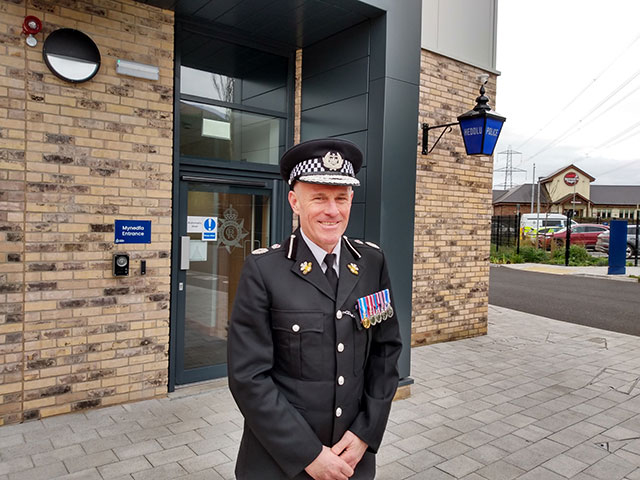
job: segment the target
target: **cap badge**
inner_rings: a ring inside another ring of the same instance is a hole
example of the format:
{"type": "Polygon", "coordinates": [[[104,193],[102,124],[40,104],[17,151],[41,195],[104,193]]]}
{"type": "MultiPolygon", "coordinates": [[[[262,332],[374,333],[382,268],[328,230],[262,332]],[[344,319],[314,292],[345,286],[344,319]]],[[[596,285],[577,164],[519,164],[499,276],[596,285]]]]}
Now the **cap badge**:
{"type": "Polygon", "coordinates": [[[359,267],[354,263],[349,263],[347,266],[347,267],[351,273],[357,276],[359,273],[359,267]]]}
{"type": "Polygon", "coordinates": [[[258,255],[266,253],[269,251],[267,248],[259,248],[257,249],[252,251],[251,253],[255,255],[258,255]]]}
{"type": "Polygon", "coordinates": [[[312,268],[312,263],[307,261],[306,261],[300,264],[300,270],[304,276],[311,272],[312,268]]]}
{"type": "Polygon", "coordinates": [[[342,168],[344,163],[344,159],[339,152],[333,152],[329,151],[324,155],[323,160],[323,166],[329,170],[336,171],[342,168]]]}

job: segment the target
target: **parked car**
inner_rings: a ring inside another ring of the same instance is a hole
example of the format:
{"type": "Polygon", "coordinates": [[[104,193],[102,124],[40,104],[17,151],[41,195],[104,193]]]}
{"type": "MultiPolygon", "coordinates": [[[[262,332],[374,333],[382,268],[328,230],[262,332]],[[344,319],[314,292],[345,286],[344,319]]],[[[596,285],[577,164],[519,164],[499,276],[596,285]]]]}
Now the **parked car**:
{"type": "MultiPolygon", "coordinates": [[[[637,248],[636,243],[636,225],[628,225],[627,236],[626,258],[629,259],[635,256],[635,252],[637,248]]],[[[596,250],[600,252],[608,254],[609,248],[609,230],[600,234],[597,239],[596,246],[596,250]]]]}
{"type": "MultiPolygon", "coordinates": [[[[599,235],[609,230],[608,226],[597,224],[577,224],[571,227],[570,243],[573,245],[581,245],[588,249],[595,249],[598,238],[599,235]]],[[[539,240],[544,248],[550,248],[553,242],[557,246],[562,246],[565,244],[566,234],[566,228],[548,234],[541,238],[539,236],[539,240]]]]}

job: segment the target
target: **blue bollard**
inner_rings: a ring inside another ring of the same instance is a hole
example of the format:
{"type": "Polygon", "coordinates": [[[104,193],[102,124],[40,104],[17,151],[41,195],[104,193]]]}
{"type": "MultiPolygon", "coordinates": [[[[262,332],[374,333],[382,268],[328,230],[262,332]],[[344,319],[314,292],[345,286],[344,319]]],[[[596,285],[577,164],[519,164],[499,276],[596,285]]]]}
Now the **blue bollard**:
{"type": "Polygon", "coordinates": [[[626,257],[627,235],[627,220],[611,220],[609,239],[609,261],[608,274],[613,275],[622,275],[626,274],[626,257]]]}

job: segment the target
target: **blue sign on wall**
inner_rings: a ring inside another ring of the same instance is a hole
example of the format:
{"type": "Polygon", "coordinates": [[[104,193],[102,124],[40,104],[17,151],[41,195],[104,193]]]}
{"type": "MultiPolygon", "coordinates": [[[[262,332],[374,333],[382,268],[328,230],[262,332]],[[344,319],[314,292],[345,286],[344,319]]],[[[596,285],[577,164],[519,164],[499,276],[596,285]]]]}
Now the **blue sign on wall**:
{"type": "Polygon", "coordinates": [[[217,217],[207,217],[203,222],[203,226],[202,239],[204,241],[217,241],[217,217]]]}
{"type": "Polygon", "coordinates": [[[151,221],[147,220],[115,220],[115,244],[132,243],[151,243],[151,221]]]}

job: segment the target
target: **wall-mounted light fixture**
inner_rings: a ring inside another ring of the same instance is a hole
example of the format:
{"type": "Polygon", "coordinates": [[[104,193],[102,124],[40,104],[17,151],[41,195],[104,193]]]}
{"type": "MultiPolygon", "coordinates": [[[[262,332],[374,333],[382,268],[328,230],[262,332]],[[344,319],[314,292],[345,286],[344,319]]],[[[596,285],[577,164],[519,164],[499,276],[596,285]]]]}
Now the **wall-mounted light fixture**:
{"type": "Polygon", "coordinates": [[[118,74],[153,80],[159,80],[159,68],[155,66],[119,59],[118,58],[116,66],[116,71],[118,74]]]}
{"type": "Polygon", "coordinates": [[[422,154],[425,155],[431,153],[444,134],[452,130],[453,126],[460,125],[467,155],[492,155],[496,145],[501,130],[506,118],[494,112],[488,104],[489,99],[485,94],[484,86],[488,81],[483,77],[484,81],[480,88],[480,95],[476,99],[476,104],[473,109],[457,117],[458,122],[434,126],[430,126],[424,122],[422,126],[422,154]],[[431,149],[428,149],[428,130],[444,128],[442,132],[431,149]]]}
{"type": "Polygon", "coordinates": [[[62,28],[51,32],[43,44],[43,58],[46,65],[58,78],[71,83],[81,83],[90,80],[98,73],[101,63],[101,57],[98,47],[89,36],[77,30],[68,28],[62,28]]]}

